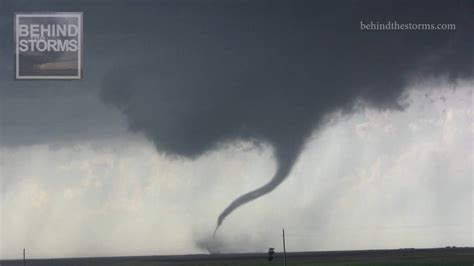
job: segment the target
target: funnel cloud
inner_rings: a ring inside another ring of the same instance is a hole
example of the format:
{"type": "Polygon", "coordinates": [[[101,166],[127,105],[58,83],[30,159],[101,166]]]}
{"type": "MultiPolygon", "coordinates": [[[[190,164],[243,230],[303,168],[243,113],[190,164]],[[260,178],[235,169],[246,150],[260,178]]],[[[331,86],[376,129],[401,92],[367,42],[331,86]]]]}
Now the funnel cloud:
{"type": "MultiPolygon", "coordinates": [[[[101,97],[103,101],[120,109],[127,119],[129,130],[142,133],[153,142],[159,152],[172,156],[195,158],[229,143],[242,140],[272,145],[277,166],[274,175],[265,185],[242,195],[230,203],[218,217],[216,231],[226,218],[239,207],[274,190],[287,178],[311,134],[323,123],[326,116],[336,111],[351,112],[358,103],[381,109],[403,109],[400,101],[407,83],[416,78],[442,75],[451,80],[473,76],[472,53],[472,4],[468,1],[345,1],[343,7],[331,2],[294,1],[225,1],[200,4],[181,5],[179,12],[182,16],[168,16],[167,27],[151,28],[158,23],[144,23],[143,31],[137,32],[124,28],[124,35],[132,33],[137,43],[150,43],[147,49],[128,56],[129,60],[119,60],[105,76],[102,83],[101,97]],[[360,30],[360,23],[380,22],[385,23],[390,20],[400,23],[455,23],[456,30],[382,31],[360,30]]],[[[159,23],[159,16],[144,16],[159,23]]]]}

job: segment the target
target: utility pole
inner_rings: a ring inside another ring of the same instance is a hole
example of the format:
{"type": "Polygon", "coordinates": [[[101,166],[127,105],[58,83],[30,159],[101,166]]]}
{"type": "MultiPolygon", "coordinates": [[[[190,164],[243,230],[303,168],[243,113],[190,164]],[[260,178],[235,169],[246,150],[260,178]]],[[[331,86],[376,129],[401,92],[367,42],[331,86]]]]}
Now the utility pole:
{"type": "Polygon", "coordinates": [[[284,260],[284,266],[288,265],[286,263],[286,250],[285,235],[285,231],[286,230],[282,229],[283,235],[283,244],[284,260]]]}
{"type": "Polygon", "coordinates": [[[23,250],[23,265],[25,266],[26,264],[25,247],[23,250]]]}

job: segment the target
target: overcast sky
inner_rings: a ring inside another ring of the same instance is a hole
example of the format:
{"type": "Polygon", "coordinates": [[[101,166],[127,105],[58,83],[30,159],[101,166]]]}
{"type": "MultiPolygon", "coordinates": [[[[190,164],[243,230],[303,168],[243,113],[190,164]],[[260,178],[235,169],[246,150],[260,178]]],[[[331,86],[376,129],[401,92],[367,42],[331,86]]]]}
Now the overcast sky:
{"type": "Polygon", "coordinates": [[[0,258],[18,258],[25,247],[30,257],[58,257],[178,254],[217,252],[264,252],[271,246],[279,250],[281,228],[286,228],[288,251],[461,246],[473,246],[473,87],[473,4],[469,1],[262,1],[0,1],[0,139],[1,167],[0,258]],[[84,13],[83,79],[72,81],[17,81],[13,79],[13,12],[41,12],[45,11],[71,11],[84,13]],[[364,23],[396,21],[400,23],[454,23],[456,31],[360,31],[360,22],[364,23]],[[219,216],[222,225],[213,240],[212,236],[219,216]]]}

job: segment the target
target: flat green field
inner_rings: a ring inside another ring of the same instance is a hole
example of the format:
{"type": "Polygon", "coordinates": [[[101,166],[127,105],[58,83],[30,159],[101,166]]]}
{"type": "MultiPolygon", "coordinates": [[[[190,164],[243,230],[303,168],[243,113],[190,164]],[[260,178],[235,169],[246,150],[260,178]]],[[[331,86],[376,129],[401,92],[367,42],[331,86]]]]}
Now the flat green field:
{"type": "MultiPolygon", "coordinates": [[[[473,259],[442,259],[438,260],[426,259],[420,259],[418,260],[399,260],[395,261],[391,260],[381,260],[368,262],[358,261],[330,262],[299,261],[287,261],[287,266],[362,266],[431,266],[429,265],[438,266],[473,266],[474,264],[473,259]]],[[[247,262],[243,261],[220,261],[218,262],[188,262],[184,263],[180,262],[174,263],[141,262],[127,262],[112,264],[119,266],[140,266],[163,265],[190,265],[215,266],[219,265],[226,266],[262,266],[283,265],[283,262],[279,261],[274,261],[270,263],[267,261],[251,261],[247,262]]],[[[92,265],[111,265],[109,264],[89,264],[92,265]]]]}
{"type": "MultiPolygon", "coordinates": [[[[437,266],[474,266],[474,248],[440,248],[436,249],[411,249],[389,250],[343,251],[311,252],[287,253],[287,266],[347,266],[351,265],[360,266],[424,266],[432,265],[437,266]]],[[[98,258],[73,258],[28,260],[26,266],[128,266],[199,266],[216,266],[220,265],[225,266],[269,266],[284,265],[283,255],[280,253],[275,254],[273,262],[268,262],[266,253],[250,253],[244,254],[184,255],[162,256],[112,257],[98,258]]],[[[23,262],[19,260],[12,260],[8,261],[0,261],[0,266],[22,266],[23,262]]]]}
{"type": "MultiPolygon", "coordinates": [[[[419,260],[400,260],[396,261],[390,260],[383,260],[367,262],[355,261],[333,262],[296,261],[287,261],[287,266],[363,266],[431,266],[429,265],[438,266],[473,266],[474,264],[473,260],[469,259],[443,259],[439,260],[421,259],[419,260]]],[[[83,264],[86,265],[106,265],[129,266],[138,266],[167,265],[171,266],[175,265],[189,265],[215,266],[219,265],[226,266],[262,266],[283,265],[283,262],[279,261],[274,261],[270,263],[267,261],[227,261],[205,262],[202,261],[198,262],[178,262],[174,263],[164,262],[163,263],[157,262],[135,262],[131,261],[129,262],[119,262],[111,264],[103,263],[83,264]]]]}

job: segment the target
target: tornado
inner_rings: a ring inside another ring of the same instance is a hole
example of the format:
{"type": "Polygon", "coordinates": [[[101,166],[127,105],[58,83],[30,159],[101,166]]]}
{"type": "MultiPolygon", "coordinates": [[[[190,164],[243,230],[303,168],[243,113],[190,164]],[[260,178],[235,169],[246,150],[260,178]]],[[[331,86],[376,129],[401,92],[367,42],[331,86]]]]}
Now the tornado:
{"type": "Polygon", "coordinates": [[[243,205],[271,192],[281,184],[289,175],[302,150],[302,145],[294,145],[296,146],[284,147],[278,147],[275,151],[274,155],[277,162],[277,168],[275,173],[271,180],[262,186],[256,189],[246,193],[240,196],[231,202],[221,213],[218,217],[216,227],[213,236],[215,238],[217,231],[224,221],[230,214],[243,205]]]}

